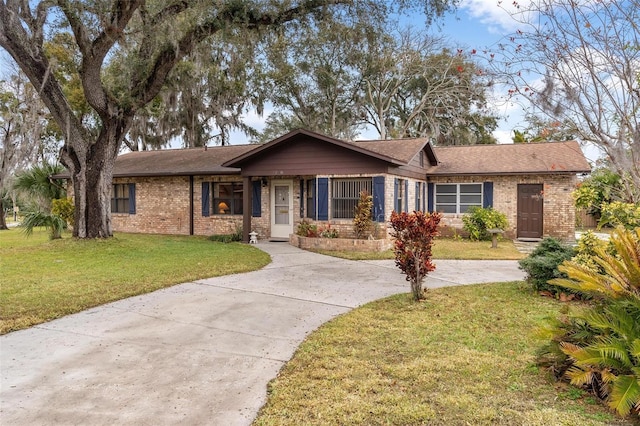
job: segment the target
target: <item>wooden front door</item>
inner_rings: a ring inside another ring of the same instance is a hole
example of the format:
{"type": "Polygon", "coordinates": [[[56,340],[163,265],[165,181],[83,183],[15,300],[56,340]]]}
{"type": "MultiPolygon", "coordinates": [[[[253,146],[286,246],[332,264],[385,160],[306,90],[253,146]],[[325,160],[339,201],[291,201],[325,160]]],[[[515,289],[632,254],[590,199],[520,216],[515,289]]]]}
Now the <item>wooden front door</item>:
{"type": "Polygon", "coordinates": [[[518,191],[517,216],[517,238],[541,238],[543,234],[543,184],[518,184],[518,191]]]}

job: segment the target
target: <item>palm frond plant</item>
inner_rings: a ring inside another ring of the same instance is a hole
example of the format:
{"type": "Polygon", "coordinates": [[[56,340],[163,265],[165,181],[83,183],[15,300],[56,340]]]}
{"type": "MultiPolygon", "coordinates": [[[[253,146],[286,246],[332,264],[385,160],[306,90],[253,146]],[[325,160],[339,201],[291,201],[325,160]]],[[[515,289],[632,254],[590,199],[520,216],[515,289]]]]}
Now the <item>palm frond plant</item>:
{"type": "Polygon", "coordinates": [[[597,247],[594,260],[600,268],[595,269],[586,265],[573,262],[566,262],[558,268],[569,277],[553,279],[548,283],[590,294],[594,297],[595,303],[592,307],[580,313],[572,314],[570,322],[555,328],[565,333],[557,343],[560,350],[568,357],[569,366],[564,370],[572,385],[590,388],[598,396],[606,399],[609,406],[623,416],[640,412],[640,227],[632,231],[619,228],[612,235],[612,243],[615,253],[608,252],[606,247],[597,247]],[[583,339],[579,341],[575,337],[580,328],[589,332],[582,335],[583,339]]]}
{"type": "Polygon", "coordinates": [[[32,234],[33,230],[37,227],[44,227],[48,230],[50,234],[49,236],[51,240],[61,238],[63,232],[67,227],[67,222],[61,217],[57,215],[33,209],[26,213],[20,226],[24,229],[24,233],[28,236],[32,234]]]}
{"type": "Polygon", "coordinates": [[[50,177],[65,170],[60,164],[52,164],[45,161],[43,164],[37,165],[30,169],[17,174],[13,187],[16,190],[21,193],[33,203],[37,204],[39,210],[51,211],[51,200],[56,199],[65,198],[66,192],[64,185],[64,181],[53,179],[50,177]]]}

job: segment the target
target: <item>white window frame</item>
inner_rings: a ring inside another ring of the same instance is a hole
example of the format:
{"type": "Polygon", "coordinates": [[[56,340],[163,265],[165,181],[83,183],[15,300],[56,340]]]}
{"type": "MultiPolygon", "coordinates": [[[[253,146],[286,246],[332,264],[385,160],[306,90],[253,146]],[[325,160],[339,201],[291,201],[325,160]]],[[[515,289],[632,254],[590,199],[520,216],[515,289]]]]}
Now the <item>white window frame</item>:
{"type": "Polygon", "coordinates": [[[450,202],[448,203],[438,202],[438,195],[454,195],[454,193],[439,193],[438,188],[444,186],[456,186],[456,190],[455,194],[456,198],[455,205],[455,212],[447,212],[443,214],[463,214],[467,211],[461,211],[461,206],[467,206],[467,208],[474,206],[483,207],[484,191],[484,185],[480,182],[470,182],[468,183],[436,183],[434,190],[434,207],[436,211],[441,211],[438,206],[452,206],[455,204],[450,202]],[[480,195],[479,203],[461,203],[461,195],[480,195]],[[479,186],[481,192],[463,192],[464,187],[470,186],[472,185],[479,186]]]}

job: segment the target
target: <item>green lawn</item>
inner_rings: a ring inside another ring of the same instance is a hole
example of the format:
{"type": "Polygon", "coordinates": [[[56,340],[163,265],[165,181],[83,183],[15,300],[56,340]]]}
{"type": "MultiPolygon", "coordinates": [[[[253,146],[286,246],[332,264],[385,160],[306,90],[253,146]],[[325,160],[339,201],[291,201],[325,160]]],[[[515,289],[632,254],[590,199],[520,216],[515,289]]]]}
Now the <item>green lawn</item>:
{"type": "Polygon", "coordinates": [[[109,240],[76,240],[67,235],[61,240],[49,241],[47,231],[35,230],[31,237],[25,237],[19,228],[0,232],[0,333],[6,333],[112,301],[152,291],[180,283],[210,277],[254,270],[266,265],[270,260],[267,254],[251,246],[238,243],[225,244],[212,242],[202,237],[193,237],[128,234],[118,234],[109,240]]]}
{"type": "Polygon", "coordinates": [[[535,351],[542,343],[532,336],[543,317],[557,315],[562,305],[554,300],[534,295],[524,283],[517,282],[447,288],[430,291],[426,302],[414,303],[407,293],[371,303],[329,322],[307,338],[268,389],[268,399],[254,425],[543,425],[597,425],[630,424],[619,420],[591,397],[576,388],[557,383],[535,365],[535,351]]]}
{"type": "MultiPolygon", "coordinates": [[[[455,259],[478,260],[518,260],[527,256],[518,251],[512,240],[505,240],[499,241],[497,248],[491,248],[491,241],[472,241],[460,239],[441,238],[437,238],[434,243],[433,248],[433,259],[455,259]]],[[[378,252],[370,253],[350,251],[318,251],[319,253],[351,260],[373,260],[394,259],[393,251],[389,250],[384,252],[378,252]]]]}

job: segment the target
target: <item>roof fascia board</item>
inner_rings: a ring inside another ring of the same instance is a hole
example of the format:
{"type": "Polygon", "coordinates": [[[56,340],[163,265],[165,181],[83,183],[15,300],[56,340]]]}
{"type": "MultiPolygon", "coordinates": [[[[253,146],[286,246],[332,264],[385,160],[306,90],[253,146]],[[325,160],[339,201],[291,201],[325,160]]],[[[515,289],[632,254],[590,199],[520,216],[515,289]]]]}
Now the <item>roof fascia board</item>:
{"type": "Polygon", "coordinates": [[[426,173],[427,177],[454,177],[477,176],[511,176],[534,175],[570,175],[575,174],[590,173],[590,170],[577,170],[573,171],[569,170],[565,170],[561,171],[535,171],[513,172],[499,172],[457,173],[426,173]]]}

